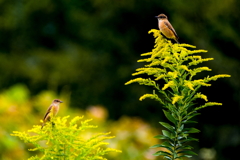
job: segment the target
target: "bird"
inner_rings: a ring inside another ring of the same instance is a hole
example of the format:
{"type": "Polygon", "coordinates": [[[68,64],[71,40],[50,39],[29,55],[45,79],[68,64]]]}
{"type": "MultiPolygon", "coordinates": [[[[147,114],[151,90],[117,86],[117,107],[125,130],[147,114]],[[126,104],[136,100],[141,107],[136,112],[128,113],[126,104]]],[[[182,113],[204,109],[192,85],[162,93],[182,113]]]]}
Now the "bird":
{"type": "Polygon", "coordinates": [[[165,37],[170,39],[174,39],[178,44],[179,42],[178,40],[179,38],[176,32],[169,21],[168,20],[167,16],[164,14],[160,14],[157,16],[154,17],[158,19],[158,26],[160,30],[165,37]]]}
{"type": "Polygon", "coordinates": [[[51,120],[52,115],[53,116],[56,116],[57,112],[58,114],[60,103],[62,103],[64,102],[59,99],[54,99],[52,103],[47,110],[47,111],[43,119],[43,123],[41,129],[42,129],[46,122],[51,120]]]}

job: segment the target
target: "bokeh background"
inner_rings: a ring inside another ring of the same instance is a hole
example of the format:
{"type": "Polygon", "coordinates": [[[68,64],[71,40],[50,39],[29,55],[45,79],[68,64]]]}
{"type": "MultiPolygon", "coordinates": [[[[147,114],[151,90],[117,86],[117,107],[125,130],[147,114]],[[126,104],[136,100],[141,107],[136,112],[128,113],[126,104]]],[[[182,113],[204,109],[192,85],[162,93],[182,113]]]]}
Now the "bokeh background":
{"type": "Polygon", "coordinates": [[[124,83],[133,78],[131,74],[139,67],[144,65],[136,62],[141,58],[140,54],[151,51],[154,45],[154,37],[148,34],[149,29],[157,29],[157,20],[153,17],[161,13],[166,14],[178,34],[180,42],[195,45],[199,49],[209,50],[203,57],[213,57],[214,61],[204,63],[213,71],[198,76],[200,77],[218,74],[229,74],[233,77],[218,80],[210,87],[202,88],[201,92],[208,96],[209,101],[220,102],[224,106],[215,106],[203,109],[197,119],[199,123],[195,126],[202,131],[194,136],[200,139],[200,143],[193,143],[195,150],[199,155],[192,158],[194,160],[229,160],[236,159],[240,150],[240,122],[239,118],[240,110],[240,21],[240,0],[224,0],[212,1],[200,0],[196,1],[190,0],[150,0],[26,0],[0,0],[0,159],[6,160],[17,159],[25,159],[34,154],[26,150],[31,146],[25,144],[15,137],[10,136],[13,130],[23,131],[27,130],[35,124],[40,124],[40,120],[51,102],[55,98],[60,98],[64,101],[58,116],[72,115],[70,116],[82,115],[93,118],[93,122],[98,124],[100,131],[111,131],[117,138],[110,144],[117,149],[121,149],[124,153],[108,158],[114,160],[150,160],[162,158],[150,156],[154,151],[148,147],[160,142],[152,137],[161,133],[161,127],[158,122],[167,120],[163,117],[161,106],[156,102],[151,100],[139,101],[139,97],[145,93],[152,93],[152,88],[136,84],[125,86],[124,83]]]}

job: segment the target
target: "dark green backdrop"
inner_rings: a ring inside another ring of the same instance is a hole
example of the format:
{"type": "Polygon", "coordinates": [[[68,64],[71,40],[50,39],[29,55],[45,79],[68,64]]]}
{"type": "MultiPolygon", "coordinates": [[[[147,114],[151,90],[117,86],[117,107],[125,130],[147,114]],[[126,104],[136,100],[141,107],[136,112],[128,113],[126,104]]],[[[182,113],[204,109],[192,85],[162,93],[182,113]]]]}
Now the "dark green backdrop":
{"type": "Polygon", "coordinates": [[[190,0],[181,1],[165,0],[76,0],[17,0],[13,1],[3,0],[0,4],[0,89],[5,89],[17,83],[22,83],[28,86],[33,96],[42,90],[49,89],[59,92],[65,90],[71,92],[71,106],[85,108],[90,105],[100,104],[106,106],[110,113],[110,118],[116,119],[123,115],[139,116],[155,125],[163,119],[161,108],[155,101],[147,100],[139,103],[138,98],[145,93],[153,91],[145,86],[134,85],[124,86],[124,83],[133,78],[131,74],[139,67],[144,65],[136,62],[140,58],[140,54],[150,51],[154,45],[154,37],[148,34],[149,29],[157,29],[157,20],[153,17],[161,13],[166,14],[180,37],[180,42],[195,45],[199,49],[204,49],[210,52],[204,53],[204,57],[212,57],[216,60],[204,64],[214,70],[198,77],[219,74],[229,74],[233,77],[219,80],[213,83],[212,87],[202,89],[202,93],[207,95],[209,100],[223,103],[223,106],[210,107],[202,110],[198,118],[199,122],[197,126],[202,132],[196,135],[200,140],[198,148],[215,148],[218,155],[217,160],[230,160],[237,156],[240,149],[240,122],[239,118],[240,108],[240,52],[240,21],[239,0],[224,0],[212,1],[200,0],[196,1],[190,0]]]}

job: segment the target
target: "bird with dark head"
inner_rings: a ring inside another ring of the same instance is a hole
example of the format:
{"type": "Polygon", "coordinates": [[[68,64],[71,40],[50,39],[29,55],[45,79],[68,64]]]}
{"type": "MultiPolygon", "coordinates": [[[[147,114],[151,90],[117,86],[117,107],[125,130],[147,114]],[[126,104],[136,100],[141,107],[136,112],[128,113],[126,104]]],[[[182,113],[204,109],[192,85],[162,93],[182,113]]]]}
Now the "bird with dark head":
{"type": "Polygon", "coordinates": [[[47,110],[47,111],[43,119],[44,123],[43,121],[42,127],[43,129],[43,127],[47,121],[50,121],[52,116],[56,116],[57,112],[58,113],[60,105],[60,103],[62,103],[64,102],[59,99],[54,99],[52,103],[47,110]]]}
{"type": "Polygon", "coordinates": [[[167,16],[164,14],[159,14],[158,16],[154,16],[158,19],[158,26],[160,30],[165,37],[170,39],[174,39],[178,44],[179,42],[178,40],[179,38],[176,32],[169,21],[168,20],[167,16]]]}

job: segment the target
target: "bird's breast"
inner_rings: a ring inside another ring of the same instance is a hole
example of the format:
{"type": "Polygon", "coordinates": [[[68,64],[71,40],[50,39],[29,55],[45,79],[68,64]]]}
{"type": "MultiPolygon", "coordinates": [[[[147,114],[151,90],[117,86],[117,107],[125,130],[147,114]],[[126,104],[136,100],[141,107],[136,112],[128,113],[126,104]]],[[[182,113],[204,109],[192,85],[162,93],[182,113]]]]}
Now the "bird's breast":
{"type": "Polygon", "coordinates": [[[167,27],[163,21],[161,22],[159,22],[159,28],[162,33],[168,38],[174,38],[175,36],[172,30],[168,28],[168,25],[167,27]]]}
{"type": "Polygon", "coordinates": [[[59,107],[58,105],[54,105],[52,109],[53,114],[54,116],[58,113],[59,107]]]}

